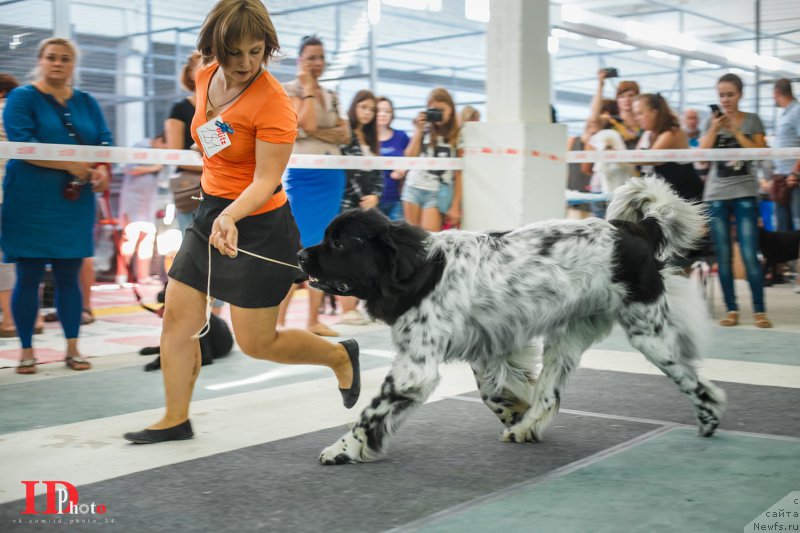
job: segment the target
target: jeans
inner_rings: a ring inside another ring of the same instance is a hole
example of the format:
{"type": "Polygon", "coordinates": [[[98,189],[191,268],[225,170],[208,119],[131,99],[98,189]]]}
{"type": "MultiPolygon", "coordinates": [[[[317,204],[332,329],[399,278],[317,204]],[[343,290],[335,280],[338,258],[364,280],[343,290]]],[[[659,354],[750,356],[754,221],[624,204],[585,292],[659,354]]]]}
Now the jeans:
{"type": "Polygon", "coordinates": [[[763,276],[761,266],[757,257],[758,249],[758,202],[755,196],[735,199],[712,201],[708,202],[709,208],[711,235],[714,243],[718,265],[719,278],[726,306],[728,311],[738,311],[735,292],[732,266],[731,215],[735,218],[737,236],[748,282],[751,290],[754,313],[765,313],[763,290],[763,276]]]}
{"type": "Polygon", "coordinates": [[[380,211],[388,217],[392,221],[398,220],[402,220],[404,216],[402,203],[401,201],[392,202],[386,203],[380,202],[379,207],[380,211]]]}
{"type": "Polygon", "coordinates": [[[777,231],[796,231],[800,230],[800,186],[791,189],[789,204],[784,206],[776,204],[777,231]]]}
{"type": "Polygon", "coordinates": [[[67,259],[49,259],[19,258],[16,264],[17,282],[12,295],[12,312],[23,349],[32,348],[32,337],[39,304],[39,285],[43,277],[46,265],[51,263],[55,280],[55,304],[66,339],[78,338],[81,314],[83,308],[81,291],[79,283],[79,275],[83,262],[83,258],[67,259]]]}

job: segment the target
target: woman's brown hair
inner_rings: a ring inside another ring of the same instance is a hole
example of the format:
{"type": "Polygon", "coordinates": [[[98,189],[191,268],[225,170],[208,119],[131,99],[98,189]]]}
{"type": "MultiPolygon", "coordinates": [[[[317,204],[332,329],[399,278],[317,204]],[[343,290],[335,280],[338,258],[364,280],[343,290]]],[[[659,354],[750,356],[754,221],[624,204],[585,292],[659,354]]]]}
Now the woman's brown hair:
{"type": "Polygon", "coordinates": [[[451,95],[445,88],[437,87],[432,90],[427,101],[429,106],[431,102],[439,102],[444,103],[451,108],[451,112],[449,120],[443,125],[432,124],[431,145],[435,147],[436,137],[441,136],[445,138],[450,146],[456,147],[460,130],[457,120],[455,105],[451,95]]]}
{"type": "Polygon", "coordinates": [[[204,64],[208,64],[215,59],[223,66],[227,64],[234,47],[247,39],[262,40],[265,46],[263,58],[263,64],[267,64],[280,48],[276,31],[269,16],[267,9],[260,0],[220,0],[212,9],[206,18],[200,31],[197,42],[197,48],[202,55],[204,64]]]}
{"type": "MultiPolygon", "coordinates": [[[[355,131],[359,124],[356,115],[356,108],[358,104],[366,100],[372,100],[377,106],[377,100],[374,94],[368,90],[361,90],[356,93],[353,99],[347,113],[352,131],[355,131]]],[[[376,110],[371,121],[363,126],[362,130],[365,140],[373,155],[380,155],[380,151],[379,146],[377,130],[377,110],[376,110]]]]}
{"type": "Polygon", "coordinates": [[[619,98],[622,94],[626,92],[633,91],[636,95],[640,95],[640,88],[637,82],[628,80],[624,80],[619,82],[616,92],[616,97],[619,98]]]}
{"type": "Polygon", "coordinates": [[[680,123],[677,117],[670,108],[665,98],[659,94],[641,94],[635,100],[645,103],[649,109],[655,110],[657,114],[655,124],[652,131],[653,139],[662,133],[680,128],[680,123]]]}
{"type": "Polygon", "coordinates": [[[198,50],[190,54],[182,69],[181,76],[181,85],[190,92],[194,93],[196,89],[194,78],[192,74],[195,67],[202,58],[202,56],[198,50]]]}

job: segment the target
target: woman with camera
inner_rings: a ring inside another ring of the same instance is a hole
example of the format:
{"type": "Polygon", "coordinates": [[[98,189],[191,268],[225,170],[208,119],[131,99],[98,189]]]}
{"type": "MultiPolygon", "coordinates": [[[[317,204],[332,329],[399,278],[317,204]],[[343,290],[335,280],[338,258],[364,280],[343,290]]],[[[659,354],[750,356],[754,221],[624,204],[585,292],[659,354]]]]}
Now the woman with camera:
{"type": "MultiPolygon", "coordinates": [[[[428,231],[438,231],[442,229],[443,215],[449,226],[458,226],[461,216],[461,172],[450,170],[419,170],[415,169],[408,172],[401,197],[403,204],[405,219],[411,224],[419,226],[428,231]]],[[[452,97],[446,89],[440,87],[435,89],[430,93],[427,104],[428,109],[419,113],[414,122],[415,130],[412,138],[405,152],[406,157],[460,157],[461,142],[455,107],[452,97]]]]}
{"type": "MultiPolygon", "coordinates": [[[[717,257],[719,276],[728,315],[719,322],[723,326],[736,326],[739,322],[739,311],[736,298],[732,265],[731,218],[735,219],[737,237],[751,292],[755,326],[768,329],[773,325],[766,316],[761,266],[758,259],[758,223],[759,209],[758,202],[759,186],[755,168],[751,161],[713,161],[705,186],[704,199],[709,207],[711,233],[717,257]]],[[[721,109],[712,105],[713,112],[704,129],[705,133],[700,142],[700,148],[762,148],[766,146],[764,127],[758,115],[741,111],[739,105],[743,92],[743,81],[734,74],[726,74],[719,78],[717,85],[721,109]]]]}
{"type": "MultiPolygon", "coordinates": [[[[83,162],[46,161],[13,159],[8,163],[4,185],[3,234],[0,242],[6,262],[16,262],[17,279],[12,298],[12,310],[22,346],[22,358],[17,373],[32,374],[36,372],[32,338],[39,300],[39,286],[47,264],[52,265],[55,282],[57,312],[67,341],[66,365],[75,370],[86,370],[92,366],[78,351],[78,337],[83,306],[79,278],[83,259],[93,255],[93,231],[95,219],[95,192],[104,190],[110,181],[109,166],[83,162]]],[[[99,105],[93,97],[71,86],[78,51],[70,40],[50,37],[39,44],[37,69],[34,83],[13,90],[8,97],[3,116],[9,141],[63,144],[108,145],[112,139],[99,105]]]]}
{"type": "MultiPolygon", "coordinates": [[[[627,148],[632,149],[636,146],[641,132],[633,112],[633,101],[640,93],[639,85],[635,81],[623,80],[616,87],[616,100],[618,111],[618,116],[611,112],[607,118],[611,123],[612,127],[622,136],[627,148]]],[[[606,79],[618,77],[617,68],[603,68],[598,73],[598,84],[596,93],[593,97],[591,105],[590,119],[600,120],[604,110],[603,92],[606,79]]]]}

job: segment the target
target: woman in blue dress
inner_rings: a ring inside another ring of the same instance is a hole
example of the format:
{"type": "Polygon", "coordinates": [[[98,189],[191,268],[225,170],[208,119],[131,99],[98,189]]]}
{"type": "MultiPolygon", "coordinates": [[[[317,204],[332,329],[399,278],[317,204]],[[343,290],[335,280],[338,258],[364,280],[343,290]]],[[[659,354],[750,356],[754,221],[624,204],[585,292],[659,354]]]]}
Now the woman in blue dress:
{"type": "MultiPolygon", "coordinates": [[[[93,255],[93,229],[95,221],[95,192],[105,190],[110,179],[108,166],[82,162],[40,161],[15,159],[8,162],[3,187],[5,200],[2,215],[3,234],[0,242],[5,262],[16,262],[17,280],[12,297],[12,311],[22,347],[21,362],[16,372],[29,375],[36,372],[32,336],[38,308],[38,288],[47,265],[52,265],[55,280],[57,312],[67,340],[66,365],[75,370],[87,370],[91,364],[80,355],[77,342],[83,305],[79,283],[79,274],[83,259],[93,255]]],[[[35,82],[18,88],[9,94],[3,115],[8,141],[63,144],[109,145],[112,139],[101,110],[92,96],[70,86],[77,55],[75,46],[67,39],[51,38],[43,41],[38,47],[38,67],[35,82]]]]}
{"type": "MultiPolygon", "coordinates": [[[[348,143],[351,138],[349,125],[339,114],[339,105],[336,93],[321,87],[318,81],[325,68],[324,48],[322,42],[314,35],[301,40],[298,56],[298,77],[283,86],[290,97],[298,117],[298,134],[292,154],[341,155],[340,145],[348,143]]],[[[304,248],[315,245],[322,240],[326,227],[339,212],[345,189],[345,171],[340,169],[294,169],[287,169],[284,179],[285,190],[301,235],[301,242],[304,248]]],[[[319,321],[319,310],[323,301],[323,292],[309,287],[309,312],[307,320],[307,330],[322,336],[337,336],[335,332],[319,321]]],[[[283,303],[278,323],[284,325],[285,312],[292,295],[291,291],[283,303]]]]}

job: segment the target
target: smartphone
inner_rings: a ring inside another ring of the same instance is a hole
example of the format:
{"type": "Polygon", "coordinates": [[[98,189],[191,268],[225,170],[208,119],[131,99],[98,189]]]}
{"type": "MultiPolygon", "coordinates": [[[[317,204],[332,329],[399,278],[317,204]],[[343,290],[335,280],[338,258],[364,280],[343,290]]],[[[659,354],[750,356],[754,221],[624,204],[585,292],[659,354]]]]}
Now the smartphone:
{"type": "Polygon", "coordinates": [[[717,104],[710,104],[709,107],[713,116],[717,117],[721,115],[723,113],[722,112],[720,108],[717,104]]]}
{"type": "Polygon", "coordinates": [[[606,68],[602,70],[604,70],[606,79],[607,78],[614,78],[618,77],[618,72],[616,68],[606,68]]]}

